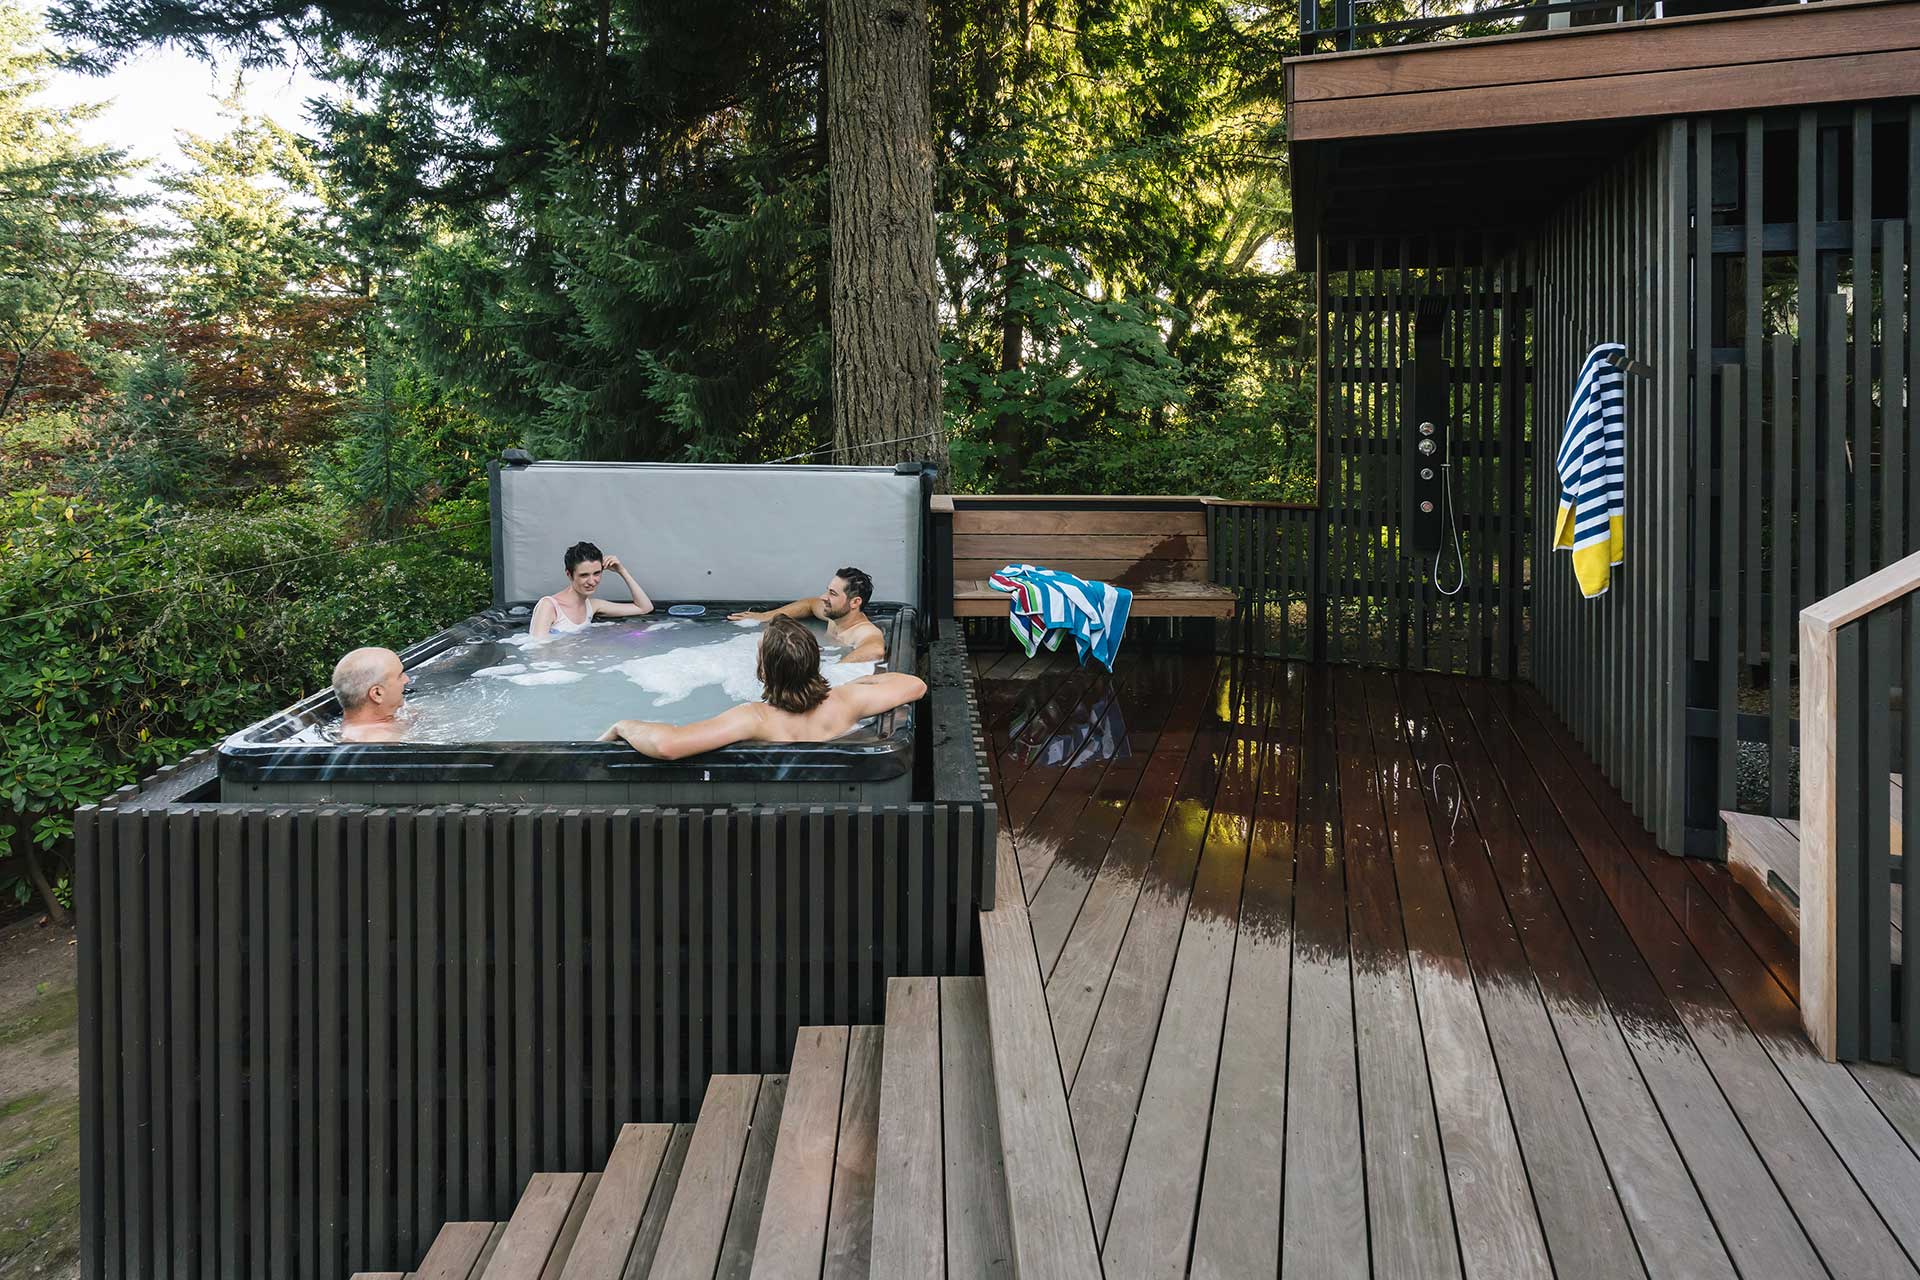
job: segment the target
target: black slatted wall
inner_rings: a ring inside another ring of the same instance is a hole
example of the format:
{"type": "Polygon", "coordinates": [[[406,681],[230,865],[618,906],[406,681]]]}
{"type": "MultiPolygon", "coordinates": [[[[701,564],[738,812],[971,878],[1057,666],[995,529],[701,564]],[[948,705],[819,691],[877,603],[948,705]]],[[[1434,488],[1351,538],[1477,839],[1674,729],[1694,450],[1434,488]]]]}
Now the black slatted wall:
{"type": "Polygon", "coordinates": [[[1683,828],[1685,599],[1693,553],[1686,541],[1688,449],[1686,132],[1683,125],[1660,127],[1648,144],[1599,178],[1550,220],[1533,251],[1537,264],[1535,375],[1539,390],[1534,467],[1534,579],[1531,656],[1533,681],[1666,848],[1678,849],[1683,828]],[[1603,342],[1624,342],[1630,357],[1650,371],[1626,376],[1626,506],[1624,559],[1604,596],[1585,599],[1575,583],[1570,552],[1551,550],[1560,490],[1556,459],[1577,378],[1592,348],[1603,342]]]}
{"type": "Polygon", "coordinates": [[[1797,615],[1801,609],[1920,547],[1919,407],[1907,393],[1908,371],[1920,364],[1920,326],[1912,325],[1915,234],[1910,212],[1920,205],[1920,105],[1900,103],[1701,117],[1687,123],[1689,200],[1697,210],[1690,251],[1699,270],[1692,322],[1691,556],[1696,567],[1688,592],[1689,816],[1696,847],[1712,844],[1717,809],[1792,816],[1798,801],[1797,615]]]}

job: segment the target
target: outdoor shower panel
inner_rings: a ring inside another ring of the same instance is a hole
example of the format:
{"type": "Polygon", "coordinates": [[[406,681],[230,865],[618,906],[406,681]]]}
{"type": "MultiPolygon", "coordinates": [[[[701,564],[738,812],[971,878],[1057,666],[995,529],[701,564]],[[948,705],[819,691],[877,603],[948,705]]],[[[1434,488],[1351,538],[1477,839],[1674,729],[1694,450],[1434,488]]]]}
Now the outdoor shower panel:
{"type": "Polygon", "coordinates": [[[1412,362],[1405,376],[1408,391],[1402,400],[1406,407],[1403,492],[1406,496],[1404,525],[1406,545],[1413,551],[1430,555],[1439,551],[1446,536],[1446,521],[1452,516],[1447,489],[1450,442],[1449,420],[1450,369],[1444,357],[1444,333],[1448,307],[1444,298],[1430,296],[1419,299],[1415,313],[1412,362]]]}

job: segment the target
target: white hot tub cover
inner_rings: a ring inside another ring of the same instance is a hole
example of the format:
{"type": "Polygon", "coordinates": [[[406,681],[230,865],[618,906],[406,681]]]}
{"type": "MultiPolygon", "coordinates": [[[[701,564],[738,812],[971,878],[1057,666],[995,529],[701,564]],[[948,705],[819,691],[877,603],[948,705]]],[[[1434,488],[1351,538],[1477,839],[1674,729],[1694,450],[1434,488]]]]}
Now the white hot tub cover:
{"type": "MultiPolygon", "coordinates": [[[[519,465],[497,463],[492,489],[495,601],[507,605],[534,601],[564,585],[564,549],[583,539],[622,557],[648,596],[663,602],[723,599],[783,601],[818,593],[840,566],[858,566],[874,579],[876,600],[921,605],[921,538],[926,504],[921,475],[877,467],[777,466],[582,462],[544,462],[519,465]]],[[[600,589],[610,599],[627,599],[624,583],[611,574],[600,589]]]]}

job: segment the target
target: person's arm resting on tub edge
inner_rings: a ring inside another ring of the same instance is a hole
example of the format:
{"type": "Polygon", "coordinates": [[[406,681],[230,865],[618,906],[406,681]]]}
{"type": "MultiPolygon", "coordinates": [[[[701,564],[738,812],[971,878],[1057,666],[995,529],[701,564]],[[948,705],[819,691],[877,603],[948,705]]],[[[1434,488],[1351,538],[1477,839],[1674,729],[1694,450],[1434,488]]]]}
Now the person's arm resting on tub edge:
{"type": "Polygon", "coordinates": [[[763,702],[741,704],[709,719],[682,726],[635,720],[620,720],[601,735],[600,741],[623,740],[642,754],[656,759],[677,760],[743,741],[782,743],[828,741],[849,731],[857,722],[922,698],[927,684],[915,675],[888,672],[864,677],[835,689],[816,707],[804,713],[782,711],[763,702]]]}

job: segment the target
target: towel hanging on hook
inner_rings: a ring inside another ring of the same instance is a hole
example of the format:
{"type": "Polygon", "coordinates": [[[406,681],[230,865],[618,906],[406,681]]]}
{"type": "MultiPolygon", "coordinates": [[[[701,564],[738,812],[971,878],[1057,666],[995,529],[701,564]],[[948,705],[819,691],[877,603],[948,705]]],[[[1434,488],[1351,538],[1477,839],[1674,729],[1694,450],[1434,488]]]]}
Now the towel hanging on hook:
{"type": "Polygon", "coordinates": [[[1591,599],[1607,592],[1613,567],[1621,564],[1624,557],[1625,368],[1629,363],[1622,343],[1601,343],[1590,352],[1579,375],[1555,463],[1562,489],[1555,530],[1554,549],[1571,551],[1576,580],[1583,595],[1591,599]]]}

